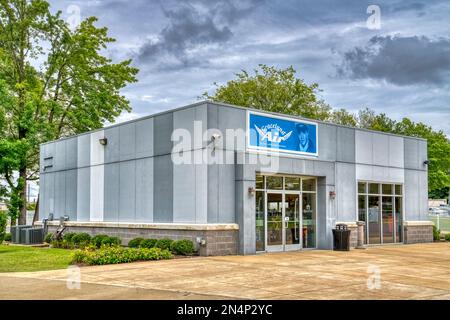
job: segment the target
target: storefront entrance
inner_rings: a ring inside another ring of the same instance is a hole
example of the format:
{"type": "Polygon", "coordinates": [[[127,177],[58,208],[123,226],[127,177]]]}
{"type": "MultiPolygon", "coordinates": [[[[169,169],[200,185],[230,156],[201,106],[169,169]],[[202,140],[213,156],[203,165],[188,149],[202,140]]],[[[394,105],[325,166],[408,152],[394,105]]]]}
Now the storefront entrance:
{"type": "Polygon", "coordinates": [[[316,179],[309,177],[299,177],[265,176],[257,176],[256,209],[256,247],[257,251],[280,251],[297,250],[303,248],[316,248],[316,179]]]}

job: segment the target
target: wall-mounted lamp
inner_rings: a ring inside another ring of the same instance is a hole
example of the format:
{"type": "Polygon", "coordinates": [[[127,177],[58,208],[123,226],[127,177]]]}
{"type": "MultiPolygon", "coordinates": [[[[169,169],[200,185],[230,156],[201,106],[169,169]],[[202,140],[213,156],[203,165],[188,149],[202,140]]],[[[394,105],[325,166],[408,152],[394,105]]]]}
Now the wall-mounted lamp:
{"type": "Polygon", "coordinates": [[[423,163],[423,165],[428,165],[429,164],[429,160],[425,160],[423,163]]]}
{"type": "Polygon", "coordinates": [[[249,187],[248,190],[249,195],[254,196],[256,192],[255,188],[253,187],[249,187]]]}
{"type": "Polygon", "coordinates": [[[331,191],[330,190],[329,195],[331,199],[335,199],[336,195],[336,192],[335,191],[331,191]]]}
{"type": "Polygon", "coordinates": [[[99,138],[99,143],[102,145],[107,145],[107,138],[101,138],[100,140],[99,138]]]}

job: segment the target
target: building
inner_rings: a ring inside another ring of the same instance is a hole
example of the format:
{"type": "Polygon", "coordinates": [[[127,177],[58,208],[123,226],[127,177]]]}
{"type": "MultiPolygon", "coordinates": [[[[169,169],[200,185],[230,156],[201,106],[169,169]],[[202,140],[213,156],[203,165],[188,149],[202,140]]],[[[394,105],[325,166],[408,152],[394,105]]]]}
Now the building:
{"type": "MultiPolygon", "coordinates": [[[[297,250],[302,248],[331,249],[333,245],[332,230],[337,223],[344,223],[352,230],[351,245],[356,246],[357,221],[364,221],[364,241],[369,244],[432,242],[432,225],[427,219],[427,140],[377,132],[205,101],[120,124],[41,145],[40,172],[40,218],[68,216],[67,225],[70,231],[85,231],[93,234],[104,233],[121,237],[125,243],[135,237],[190,239],[196,242],[202,255],[251,254],[261,251],[297,250]]],[[[55,228],[58,222],[52,221],[49,228],[55,228]]]]}

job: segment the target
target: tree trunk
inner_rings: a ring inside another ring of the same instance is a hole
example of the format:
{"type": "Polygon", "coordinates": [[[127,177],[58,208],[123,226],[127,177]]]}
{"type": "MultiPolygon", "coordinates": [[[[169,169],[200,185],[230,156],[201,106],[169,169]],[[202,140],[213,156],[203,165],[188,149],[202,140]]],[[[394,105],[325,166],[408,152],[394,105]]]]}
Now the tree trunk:
{"type": "Polygon", "coordinates": [[[18,222],[19,225],[25,225],[26,223],[27,209],[27,172],[26,167],[22,167],[19,171],[19,178],[24,181],[22,189],[20,193],[21,201],[22,199],[22,204],[20,208],[20,212],[18,222]]]}
{"type": "Polygon", "coordinates": [[[36,203],[34,215],[33,220],[33,226],[34,224],[34,223],[38,221],[39,217],[39,203],[40,193],[38,193],[38,195],[36,203]]]}

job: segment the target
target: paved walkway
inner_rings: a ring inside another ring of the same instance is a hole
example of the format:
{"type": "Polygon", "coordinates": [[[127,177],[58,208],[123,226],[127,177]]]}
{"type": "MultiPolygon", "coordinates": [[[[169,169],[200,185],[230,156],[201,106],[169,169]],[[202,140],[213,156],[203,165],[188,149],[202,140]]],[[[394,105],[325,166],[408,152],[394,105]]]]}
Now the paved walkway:
{"type": "Polygon", "coordinates": [[[116,265],[87,267],[81,268],[81,288],[71,290],[66,288],[67,270],[63,270],[23,273],[0,273],[0,299],[185,299],[450,299],[450,243],[434,243],[432,244],[402,245],[385,246],[347,252],[323,251],[319,250],[282,253],[263,254],[251,256],[202,257],[116,265]],[[376,271],[380,272],[380,282],[377,281],[376,271]]]}

